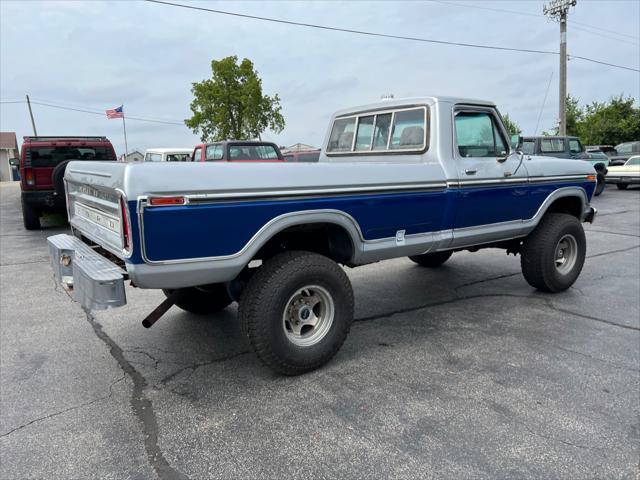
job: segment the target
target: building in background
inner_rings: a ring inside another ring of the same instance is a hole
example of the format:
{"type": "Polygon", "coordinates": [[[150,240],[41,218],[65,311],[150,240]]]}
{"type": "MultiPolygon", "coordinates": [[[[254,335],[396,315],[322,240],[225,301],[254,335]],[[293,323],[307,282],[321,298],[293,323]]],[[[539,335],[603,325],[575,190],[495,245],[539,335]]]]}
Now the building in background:
{"type": "Polygon", "coordinates": [[[129,152],[126,156],[126,160],[124,154],[119,157],[119,161],[138,162],[140,162],[144,160],[144,155],[140,152],[136,150],[129,152]]]}
{"type": "Polygon", "coordinates": [[[317,150],[317,147],[316,147],[301,143],[297,143],[287,147],[281,148],[281,151],[283,154],[288,153],[294,152],[309,151],[317,150]]]}
{"type": "Polygon", "coordinates": [[[15,132],[0,132],[0,181],[12,181],[19,180],[18,166],[12,167],[8,161],[13,158],[19,158],[20,155],[15,132]]]}

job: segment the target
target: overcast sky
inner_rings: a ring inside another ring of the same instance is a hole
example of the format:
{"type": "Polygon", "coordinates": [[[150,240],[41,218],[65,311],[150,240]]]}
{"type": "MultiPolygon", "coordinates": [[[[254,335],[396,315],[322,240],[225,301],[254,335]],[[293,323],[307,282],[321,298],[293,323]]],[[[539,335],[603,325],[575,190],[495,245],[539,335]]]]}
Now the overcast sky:
{"type": "MultiPolygon", "coordinates": [[[[287,128],[279,135],[268,132],[264,137],[284,146],[299,142],[320,146],[332,111],[375,101],[388,92],[400,97],[439,94],[490,99],[521,126],[525,135],[534,133],[549,79],[553,75],[538,131],[551,128],[557,120],[558,88],[558,56],[484,50],[363,36],[252,20],[137,1],[104,2],[0,1],[0,95],[2,102],[21,100],[27,92],[34,101],[98,111],[123,105],[127,115],[179,122],[190,116],[191,83],[210,76],[210,60],[232,55],[252,60],[263,81],[264,93],[280,95],[287,128]]],[[[541,16],[543,1],[457,1],[458,6],[435,1],[391,2],[195,2],[191,5],[315,24],[450,41],[558,51],[559,26],[541,16]],[[504,9],[530,14],[520,15],[473,7],[504,9]]],[[[568,54],[639,68],[640,1],[580,1],[569,16],[568,54]]],[[[583,102],[604,101],[617,93],[640,98],[640,73],[574,60],[568,65],[568,91],[583,102]]],[[[124,149],[121,120],[108,120],[104,116],[33,105],[36,126],[40,135],[107,135],[120,155],[124,149]]],[[[129,150],[156,147],[193,146],[198,140],[187,127],[130,120],[127,124],[129,150]]],[[[32,134],[27,108],[23,103],[1,103],[0,130],[16,132],[19,138],[32,134]]]]}

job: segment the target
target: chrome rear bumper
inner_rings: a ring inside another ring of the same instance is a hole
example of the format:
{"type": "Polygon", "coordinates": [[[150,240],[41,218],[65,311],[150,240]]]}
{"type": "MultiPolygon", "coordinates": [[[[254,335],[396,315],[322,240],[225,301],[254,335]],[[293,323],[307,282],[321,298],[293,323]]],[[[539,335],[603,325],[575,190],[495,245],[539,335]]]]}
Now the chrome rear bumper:
{"type": "Polygon", "coordinates": [[[126,272],[121,268],[102,256],[73,235],[59,234],[48,238],[51,265],[57,281],[73,292],[73,298],[87,309],[92,310],[101,310],[119,307],[126,304],[126,298],[124,284],[126,272]]]}

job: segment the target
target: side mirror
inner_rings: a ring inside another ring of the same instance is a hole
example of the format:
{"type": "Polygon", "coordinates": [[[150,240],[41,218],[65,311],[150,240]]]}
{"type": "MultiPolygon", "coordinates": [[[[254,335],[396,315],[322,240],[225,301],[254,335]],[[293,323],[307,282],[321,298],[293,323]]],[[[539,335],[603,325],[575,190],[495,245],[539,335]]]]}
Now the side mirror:
{"type": "Polygon", "coordinates": [[[12,166],[19,167],[19,163],[20,163],[18,158],[10,158],[9,161],[10,166],[12,166]]]}

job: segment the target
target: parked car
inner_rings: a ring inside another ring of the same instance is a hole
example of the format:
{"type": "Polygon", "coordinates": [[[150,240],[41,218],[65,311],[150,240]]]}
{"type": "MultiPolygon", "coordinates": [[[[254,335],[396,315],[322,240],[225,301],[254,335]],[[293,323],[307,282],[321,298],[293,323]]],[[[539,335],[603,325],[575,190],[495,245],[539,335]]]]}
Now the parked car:
{"type": "Polygon", "coordinates": [[[233,164],[221,162],[165,164],[161,162],[147,165],[100,162],[88,172],[79,172],[80,165],[72,163],[66,175],[73,233],[48,237],[51,264],[57,279],[73,286],[73,296],[87,309],[112,308],[126,304],[124,279],[140,288],[163,289],[167,297],[142,323],[149,328],[174,304],[186,311],[209,315],[238,300],[240,326],[262,362],[281,374],[296,375],[322,366],[338,352],[353,322],[354,294],[344,268],[407,256],[420,267],[436,267],[446,262],[456,251],[499,248],[521,256],[521,268],[528,284],[544,292],[567,290],[579,276],[585,259],[586,239],[581,222],[592,222],[596,213],[589,203],[596,186],[596,173],[587,162],[541,157],[528,158],[510,149],[507,133],[494,103],[446,96],[388,100],[343,110],[333,115],[318,163],[274,163],[233,164]]]}
{"type": "Polygon", "coordinates": [[[603,153],[609,157],[615,156],[617,153],[615,149],[612,145],[593,145],[589,146],[586,146],[585,149],[588,152],[595,151],[599,151],[603,153]]]}
{"type": "Polygon", "coordinates": [[[615,183],[618,189],[623,190],[627,189],[629,185],[636,184],[640,184],[640,155],[636,155],[629,158],[623,166],[614,166],[609,168],[610,172],[606,179],[607,183],[615,183]]]}
{"type": "Polygon", "coordinates": [[[597,174],[597,185],[595,193],[596,196],[600,195],[605,189],[605,179],[610,161],[606,155],[600,155],[596,153],[587,154],[578,137],[546,136],[537,136],[535,137],[522,137],[522,151],[528,155],[545,156],[559,158],[566,158],[586,161],[592,164],[597,174]]]}
{"type": "Polygon", "coordinates": [[[278,146],[274,143],[257,141],[222,141],[212,143],[195,145],[192,156],[194,162],[214,161],[243,162],[280,162],[284,161],[283,157],[278,146]]]}
{"type": "Polygon", "coordinates": [[[634,141],[632,142],[627,142],[619,144],[615,147],[616,152],[615,156],[611,157],[611,166],[620,166],[625,164],[628,159],[632,156],[640,154],[640,141],[634,141]]]}
{"type": "Polygon", "coordinates": [[[72,161],[116,161],[117,157],[111,143],[105,136],[24,136],[19,165],[21,180],[21,201],[24,227],[28,230],[40,229],[40,217],[43,213],[66,212],[65,194],[63,177],[68,163],[72,161]]]}
{"type": "Polygon", "coordinates": [[[286,162],[318,162],[320,156],[321,150],[317,149],[318,150],[311,150],[295,152],[288,152],[282,155],[286,162]]]}
{"type": "Polygon", "coordinates": [[[145,151],[144,162],[160,162],[165,161],[174,162],[191,161],[192,148],[152,148],[145,151]]]}

